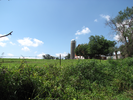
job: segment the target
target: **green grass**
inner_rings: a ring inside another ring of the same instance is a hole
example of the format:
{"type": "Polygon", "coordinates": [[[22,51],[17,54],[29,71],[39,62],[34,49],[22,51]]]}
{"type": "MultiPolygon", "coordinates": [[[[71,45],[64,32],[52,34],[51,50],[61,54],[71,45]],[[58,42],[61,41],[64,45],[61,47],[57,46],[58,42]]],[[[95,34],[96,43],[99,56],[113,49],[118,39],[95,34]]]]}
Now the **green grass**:
{"type": "Polygon", "coordinates": [[[51,99],[56,100],[99,100],[103,99],[110,100],[132,100],[133,98],[133,58],[125,58],[127,59],[115,60],[102,60],[100,63],[100,60],[89,59],[85,60],[61,60],[61,65],[60,67],[60,62],[59,60],[29,59],[21,60],[23,59],[0,59],[0,90],[1,100],[47,100],[51,99]]]}

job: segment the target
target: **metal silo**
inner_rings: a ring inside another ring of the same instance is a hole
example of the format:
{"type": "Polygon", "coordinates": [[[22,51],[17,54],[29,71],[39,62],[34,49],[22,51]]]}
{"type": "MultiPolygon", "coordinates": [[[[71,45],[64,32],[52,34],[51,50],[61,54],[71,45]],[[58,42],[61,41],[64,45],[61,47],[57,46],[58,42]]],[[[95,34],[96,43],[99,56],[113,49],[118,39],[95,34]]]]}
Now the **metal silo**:
{"type": "Polygon", "coordinates": [[[76,42],[73,38],[71,41],[71,50],[70,59],[74,59],[75,58],[75,54],[74,51],[76,47],[76,42]]]}

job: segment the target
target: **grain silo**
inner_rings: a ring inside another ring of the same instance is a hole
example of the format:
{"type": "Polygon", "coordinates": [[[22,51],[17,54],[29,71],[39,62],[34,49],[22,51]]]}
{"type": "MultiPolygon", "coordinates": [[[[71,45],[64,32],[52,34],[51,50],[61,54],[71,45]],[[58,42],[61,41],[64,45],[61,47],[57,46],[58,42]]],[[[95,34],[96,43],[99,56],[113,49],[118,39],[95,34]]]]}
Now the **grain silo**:
{"type": "Polygon", "coordinates": [[[76,47],[76,42],[73,38],[71,41],[71,50],[70,59],[74,59],[75,58],[75,54],[74,51],[76,47]]]}

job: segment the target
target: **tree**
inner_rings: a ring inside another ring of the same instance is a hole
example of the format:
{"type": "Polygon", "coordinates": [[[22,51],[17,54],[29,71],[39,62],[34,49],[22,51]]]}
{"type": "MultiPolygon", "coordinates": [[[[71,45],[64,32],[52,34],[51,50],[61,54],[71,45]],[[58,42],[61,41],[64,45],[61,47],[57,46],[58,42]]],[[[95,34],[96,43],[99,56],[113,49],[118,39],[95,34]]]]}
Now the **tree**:
{"type": "Polygon", "coordinates": [[[77,46],[75,50],[76,55],[81,56],[83,56],[86,60],[88,57],[89,56],[91,58],[98,56],[100,57],[100,55],[108,55],[110,52],[109,47],[114,47],[116,43],[115,41],[106,40],[103,36],[99,36],[97,35],[95,36],[90,36],[89,39],[90,40],[88,44],[82,44],[77,46]]]}
{"type": "Polygon", "coordinates": [[[100,57],[100,55],[108,55],[110,52],[109,47],[114,47],[116,43],[115,41],[106,40],[103,36],[99,36],[97,35],[95,36],[90,36],[89,39],[90,40],[88,44],[82,44],[77,46],[75,50],[76,55],[81,56],[83,56],[86,60],[88,57],[89,56],[91,58],[98,56],[100,57]]]}
{"type": "Polygon", "coordinates": [[[119,50],[119,48],[115,46],[116,47],[110,47],[109,49],[110,53],[109,53],[111,57],[113,54],[114,51],[115,53],[116,59],[118,59],[118,57],[117,53],[119,50]]]}
{"type": "Polygon", "coordinates": [[[59,58],[60,57],[56,57],[57,61],[59,58]]]}
{"type": "Polygon", "coordinates": [[[44,57],[42,58],[47,59],[54,59],[56,57],[51,56],[48,54],[42,56],[44,57]]]}
{"type": "Polygon", "coordinates": [[[121,45],[119,48],[120,51],[123,58],[127,57],[127,53],[125,49],[126,49],[126,46],[125,45],[121,45]]]}
{"type": "Polygon", "coordinates": [[[69,52],[67,56],[65,56],[65,59],[70,59],[70,54],[69,52]]]}
{"type": "Polygon", "coordinates": [[[111,18],[110,21],[106,21],[106,22],[105,24],[110,27],[113,31],[113,32],[117,32],[115,33],[119,36],[118,41],[119,42],[123,43],[123,47],[126,48],[122,51],[125,52],[122,54],[126,57],[131,57],[133,54],[133,6],[132,8],[128,8],[128,7],[122,12],[121,10],[119,13],[115,18],[111,18]]]}
{"type": "Polygon", "coordinates": [[[78,45],[75,49],[75,54],[78,56],[83,56],[86,60],[88,58],[88,54],[87,47],[88,49],[88,44],[80,44],[82,45],[78,45]]]}
{"type": "Polygon", "coordinates": [[[96,56],[97,54],[97,56],[104,55],[108,55],[110,52],[109,47],[114,47],[116,43],[115,41],[111,41],[106,39],[102,36],[101,36],[95,35],[97,36],[90,36],[89,39],[90,40],[88,44],[88,56],[89,54],[91,58],[96,56]]]}

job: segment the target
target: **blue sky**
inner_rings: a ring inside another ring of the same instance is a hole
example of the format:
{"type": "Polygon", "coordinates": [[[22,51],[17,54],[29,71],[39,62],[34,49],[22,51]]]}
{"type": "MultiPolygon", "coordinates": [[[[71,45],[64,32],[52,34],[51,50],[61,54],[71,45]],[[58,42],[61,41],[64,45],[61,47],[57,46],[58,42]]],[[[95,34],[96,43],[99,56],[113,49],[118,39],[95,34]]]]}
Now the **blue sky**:
{"type": "Polygon", "coordinates": [[[102,35],[107,39],[112,41],[117,39],[115,35],[114,34],[110,34],[111,30],[109,27],[105,26],[105,21],[107,20],[108,21],[110,17],[113,17],[117,16],[119,11],[121,10],[123,11],[127,7],[131,8],[133,3],[133,1],[131,0],[8,0],[1,0],[0,3],[0,35],[3,35],[13,31],[12,35],[4,38],[0,38],[0,56],[4,51],[4,56],[20,56],[22,55],[26,57],[33,56],[37,56],[37,58],[41,58],[43,54],[49,54],[58,57],[60,53],[61,55],[62,53],[62,57],[67,55],[67,53],[70,53],[70,44],[72,39],[76,39],[76,45],[89,42],[88,38],[92,35],[102,35]]]}

